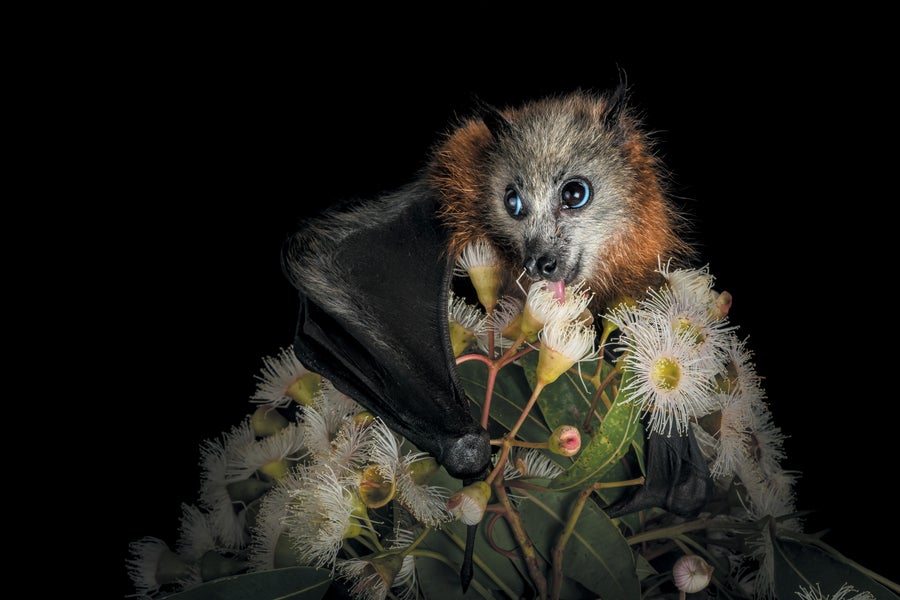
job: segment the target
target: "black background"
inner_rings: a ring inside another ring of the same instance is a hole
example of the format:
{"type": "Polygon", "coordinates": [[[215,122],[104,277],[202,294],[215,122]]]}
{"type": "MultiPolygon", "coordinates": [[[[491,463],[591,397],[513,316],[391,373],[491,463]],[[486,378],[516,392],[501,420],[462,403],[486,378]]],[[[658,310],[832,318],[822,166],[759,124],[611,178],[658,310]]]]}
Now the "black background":
{"type": "Polygon", "coordinates": [[[120,481],[122,505],[129,507],[119,541],[123,561],[127,543],[149,534],[174,544],[181,503],[197,501],[199,444],[229,428],[247,413],[262,359],[292,342],[296,300],[279,267],[280,244],[303,216],[343,197],[368,197],[399,186],[414,177],[435,140],[458,116],[470,113],[476,97],[501,106],[574,89],[607,90],[624,74],[673,178],[673,194],[691,217],[703,257],[718,281],[715,288],[733,293],[732,321],[749,340],[777,423],[787,435],[785,468],[801,472],[796,506],[809,511],[807,531],[831,528],[824,538],[847,556],[897,580],[893,551],[875,548],[879,538],[894,544],[899,530],[892,515],[897,394],[891,337],[894,303],[884,289],[893,242],[878,186],[871,132],[880,126],[859,64],[868,61],[829,44],[796,51],[747,47],[724,38],[688,51],[676,43],[638,53],[599,44],[588,54],[573,48],[556,53],[534,44],[521,54],[501,35],[497,51],[434,57],[415,46],[359,45],[345,59],[259,31],[247,38],[232,32],[202,38],[161,35],[131,61],[130,86],[120,92],[122,137],[127,139],[129,191],[139,210],[119,232],[128,248],[118,299],[130,316],[110,319],[121,340],[113,351],[128,367],[128,379],[109,393],[137,409],[126,439],[131,467],[120,481]]]}

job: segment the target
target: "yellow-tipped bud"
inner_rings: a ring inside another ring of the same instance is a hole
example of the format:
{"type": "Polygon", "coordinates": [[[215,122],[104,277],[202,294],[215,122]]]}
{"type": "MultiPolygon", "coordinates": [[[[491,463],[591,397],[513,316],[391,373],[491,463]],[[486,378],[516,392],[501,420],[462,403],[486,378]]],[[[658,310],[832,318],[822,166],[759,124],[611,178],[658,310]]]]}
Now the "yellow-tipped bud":
{"type": "Polygon", "coordinates": [[[481,521],[491,495],[491,488],[485,481],[477,481],[451,495],[446,504],[447,509],[451,515],[466,525],[474,525],[481,521]]]}
{"type": "Polygon", "coordinates": [[[268,437],[287,427],[288,423],[287,419],[271,406],[260,406],[254,412],[250,421],[252,429],[255,435],[259,437],[268,437]]]}
{"type": "Polygon", "coordinates": [[[569,457],[573,456],[579,452],[581,445],[581,438],[579,430],[575,427],[570,425],[560,425],[551,434],[548,439],[548,449],[557,454],[569,457]]]}
{"type": "Polygon", "coordinates": [[[287,390],[287,395],[291,397],[296,402],[304,406],[312,406],[321,386],[322,379],[321,375],[310,372],[301,376],[291,383],[287,390]]]}

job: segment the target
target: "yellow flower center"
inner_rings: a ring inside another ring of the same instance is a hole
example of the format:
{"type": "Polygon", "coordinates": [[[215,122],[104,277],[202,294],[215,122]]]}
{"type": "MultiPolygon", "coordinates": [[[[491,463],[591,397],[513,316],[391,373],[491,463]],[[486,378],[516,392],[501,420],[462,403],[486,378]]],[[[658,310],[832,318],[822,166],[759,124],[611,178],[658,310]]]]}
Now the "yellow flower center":
{"type": "Polygon", "coordinates": [[[680,366],[676,361],[668,357],[664,357],[657,360],[654,364],[651,374],[651,379],[657,388],[663,390],[671,390],[676,388],[680,379],[680,366]]]}
{"type": "Polygon", "coordinates": [[[688,319],[680,316],[677,320],[677,324],[675,327],[675,332],[680,335],[685,335],[696,346],[702,345],[706,339],[701,329],[688,319]]]}

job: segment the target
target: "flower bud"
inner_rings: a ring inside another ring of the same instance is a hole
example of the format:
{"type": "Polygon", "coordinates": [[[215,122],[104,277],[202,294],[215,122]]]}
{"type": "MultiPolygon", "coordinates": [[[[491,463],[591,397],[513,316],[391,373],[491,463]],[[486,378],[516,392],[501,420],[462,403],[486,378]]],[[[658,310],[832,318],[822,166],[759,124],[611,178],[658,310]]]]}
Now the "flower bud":
{"type": "Polygon", "coordinates": [[[569,425],[560,425],[551,434],[548,439],[548,448],[553,453],[569,457],[574,456],[580,450],[581,442],[580,432],[576,427],[569,425]]]}
{"type": "Polygon", "coordinates": [[[714,314],[716,319],[721,319],[728,315],[729,312],[732,305],[732,296],[728,291],[723,291],[717,295],[714,305],[714,314]]]}
{"type": "Polygon", "coordinates": [[[696,593],[706,588],[710,582],[713,572],[713,568],[701,557],[697,555],[686,555],[680,557],[673,566],[673,577],[676,587],[681,591],[688,593],[696,593]]]}
{"type": "Polygon", "coordinates": [[[485,481],[477,481],[451,495],[446,504],[446,508],[452,516],[466,525],[474,525],[480,522],[484,514],[491,492],[490,486],[485,481]]]}

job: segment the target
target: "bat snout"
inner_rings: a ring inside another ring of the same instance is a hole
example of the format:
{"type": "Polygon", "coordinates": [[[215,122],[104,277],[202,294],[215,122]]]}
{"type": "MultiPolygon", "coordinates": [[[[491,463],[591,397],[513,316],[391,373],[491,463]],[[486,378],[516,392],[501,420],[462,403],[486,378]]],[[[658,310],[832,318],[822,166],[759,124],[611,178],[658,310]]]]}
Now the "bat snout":
{"type": "Polygon", "coordinates": [[[527,256],[523,265],[528,275],[534,279],[544,279],[553,280],[557,274],[559,262],[556,256],[551,254],[544,254],[539,256],[531,255],[527,256]]]}

